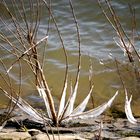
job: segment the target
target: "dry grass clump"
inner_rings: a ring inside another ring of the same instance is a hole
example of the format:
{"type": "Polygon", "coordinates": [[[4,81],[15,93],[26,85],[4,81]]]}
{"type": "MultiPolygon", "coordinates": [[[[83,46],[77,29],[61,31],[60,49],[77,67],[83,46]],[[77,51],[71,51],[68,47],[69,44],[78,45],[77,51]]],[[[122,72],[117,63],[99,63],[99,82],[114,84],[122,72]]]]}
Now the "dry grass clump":
{"type": "MultiPolygon", "coordinates": [[[[71,91],[67,100],[66,99],[66,95],[68,91],[67,89],[68,85],[68,74],[69,70],[68,63],[68,58],[64,43],[56,21],[51,9],[51,1],[47,2],[46,0],[37,0],[34,2],[31,0],[29,2],[29,8],[26,12],[25,5],[24,0],[17,1],[15,0],[11,1],[15,12],[11,12],[11,11],[6,2],[3,0],[1,3],[10,21],[12,28],[9,28],[6,21],[2,15],[1,17],[1,21],[5,27],[9,34],[11,34],[14,38],[14,40],[10,39],[4,31],[0,31],[0,38],[2,42],[0,45],[3,50],[8,52],[12,58],[12,62],[10,66],[6,66],[3,60],[1,58],[1,65],[4,71],[1,77],[7,87],[6,90],[1,84],[0,88],[2,92],[10,99],[10,103],[8,104],[8,108],[7,117],[11,113],[15,106],[16,105],[20,107],[24,111],[32,117],[34,121],[44,124],[45,123],[49,123],[55,125],[61,125],[61,123],[66,122],[70,120],[79,118],[84,119],[98,117],[102,113],[109,107],[110,107],[118,92],[107,102],[96,108],[86,111],[85,110],[87,104],[91,95],[93,88],[93,84],[91,87],[87,95],[81,104],[74,108],[78,88],[81,66],[81,47],[80,34],[78,25],[72,4],[71,0],[69,0],[69,5],[73,18],[73,22],[75,23],[75,27],[77,36],[79,57],[78,58],[77,71],[76,78],[74,86],[70,85],[71,91]],[[63,53],[65,57],[65,74],[64,83],[62,88],[61,99],[59,104],[58,111],[56,111],[54,102],[53,97],[43,70],[43,67],[45,52],[41,55],[39,51],[40,45],[44,42],[46,45],[48,37],[49,32],[49,28],[52,21],[54,24],[63,49],[63,53]],[[22,73],[24,69],[23,63],[26,63],[31,71],[35,78],[35,82],[36,89],[41,97],[43,98],[46,109],[46,114],[42,114],[36,110],[31,106],[23,99],[21,97],[22,77],[22,73]],[[38,37],[40,25],[41,12],[42,4],[44,8],[45,6],[48,13],[48,20],[46,35],[40,39],[38,37]],[[18,72],[19,80],[19,84],[18,91],[14,88],[13,83],[10,76],[10,72],[16,68],[18,72]],[[30,14],[27,16],[28,11],[30,14]],[[22,25],[20,21],[23,21],[22,25]]],[[[0,124],[2,125],[6,119],[0,124]]]]}
{"type": "Polygon", "coordinates": [[[98,0],[99,5],[104,15],[111,25],[115,31],[116,35],[117,36],[113,37],[114,40],[117,46],[120,47],[123,52],[125,57],[127,57],[128,60],[124,64],[115,58],[115,62],[117,69],[118,74],[121,81],[122,86],[126,97],[125,102],[125,112],[128,119],[131,123],[136,124],[137,120],[133,117],[130,104],[132,99],[132,94],[130,98],[129,100],[127,91],[128,92],[132,93],[135,92],[139,93],[140,79],[140,68],[139,70],[140,62],[140,56],[138,47],[136,46],[136,42],[139,41],[139,35],[137,29],[136,18],[135,14],[135,10],[129,3],[129,7],[131,16],[130,21],[131,19],[131,33],[126,30],[125,30],[115,9],[112,5],[111,1],[107,0],[101,1],[102,0],[98,0]],[[135,91],[132,91],[130,87],[128,87],[134,85],[132,84],[136,84],[137,85],[135,89],[135,91]],[[131,80],[131,85],[128,85],[126,81],[131,80]],[[123,73],[121,70],[123,66],[123,73]],[[126,75],[127,72],[127,77],[126,75]]]}

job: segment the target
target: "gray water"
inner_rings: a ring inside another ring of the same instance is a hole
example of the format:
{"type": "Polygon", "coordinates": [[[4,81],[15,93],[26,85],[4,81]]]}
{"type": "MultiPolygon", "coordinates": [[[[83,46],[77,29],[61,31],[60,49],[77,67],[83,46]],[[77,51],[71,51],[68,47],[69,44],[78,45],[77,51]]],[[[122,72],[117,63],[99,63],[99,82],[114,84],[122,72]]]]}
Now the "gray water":
{"type": "MultiPolygon", "coordinates": [[[[73,0],[73,5],[78,23],[80,31],[81,41],[82,65],[80,80],[79,91],[77,103],[81,101],[87,94],[89,90],[89,84],[88,79],[89,71],[88,71],[90,62],[89,61],[89,57],[92,61],[93,65],[93,76],[94,90],[93,94],[96,105],[108,100],[117,90],[120,90],[120,94],[116,103],[120,105],[123,109],[124,103],[124,95],[119,77],[117,73],[115,64],[113,58],[119,59],[118,60],[125,64],[125,62],[127,59],[123,54],[122,50],[114,43],[113,39],[116,35],[116,33],[103,15],[101,9],[100,9],[96,0],[73,0]],[[103,60],[105,66],[101,65],[99,61],[103,60]],[[112,53],[113,59],[108,56],[112,53]]],[[[52,10],[58,25],[60,31],[64,41],[65,47],[68,53],[69,63],[69,74],[74,84],[74,82],[76,73],[78,56],[78,45],[76,33],[76,30],[68,0],[52,0],[52,10]]],[[[57,34],[55,30],[54,24],[50,24],[50,31],[48,41],[48,45],[46,48],[46,56],[44,70],[46,74],[47,80],[54,96],[59,100],[64,77],[65,67],[65,59],[63,53],[62,47],[57,34]]],[[[140,9],[140,0],[113,0],[112,4],[115,8],[125,30],[129,33],[131,32],[131,15],[129,11],[128,3],[130,3],[136,8],[136,13],[137,31],[140,32],[140,15],[139,17],[140,9]]],[[[36,102],[40,101],[38,95],[34,89],[36,89],[32,81],[34,80],[31,75],[27,74],[30,72],[25,68],[23,73],[22,80],[22,88],[23,96],[34,103],[36,106],[36,102]]],[[[129,73],[127,73],[122,67],[121,69],[124,73],[128,83],[127,84],[132,92],[133,96],[133,103],[135,114],[139,108],[139,103],[140,99],[139,95],[139,91],[135,82],[133,78],[129,77],[129,73]]],[[[39,38],[45,37],[47,26],[47,11],[43,5],[42,8],[43,13],[41,17],[39,32],[39,38]]],[[[11,64],[13,59],[12,56],[7,53],[0,46],[0,56],[7,66],[11,64]]],[[[16,75],[16,70],[11,73],[11,77],[15,83],[15,87],[18,87],[19,82],[18,75],[16,75]]],[[[0,25],[1,31],[8,35],[8,32],[2,22],[0,20],[0,25]]],[[[12,28],[9,18],[5,16],[5,21],[8,23],[10,28],[12,28]]],[[[11,0],[6,0],[8,6],[12,8],[11,0]]],[[[139,40],[136,40],[136,48],[139,48],[140,43],[139,40]]],[[[24,1],[26,4],[26,9],[28,12],[28,1],[24,1]]],[[[4,102],[6,100],[4,96],[0,95],[4,102]]],[[[0,10],[2,17],[4,11],[0,10]]],[[[12,35],[8,36],[12,39],[12,35]]],[[[3,83],[1,80],[1,86],[3,83]]],[[[90,102],[89,106],[92,104],[90,102]]],[[[0,103],[3,104],[3,102],[0,103]]]]}

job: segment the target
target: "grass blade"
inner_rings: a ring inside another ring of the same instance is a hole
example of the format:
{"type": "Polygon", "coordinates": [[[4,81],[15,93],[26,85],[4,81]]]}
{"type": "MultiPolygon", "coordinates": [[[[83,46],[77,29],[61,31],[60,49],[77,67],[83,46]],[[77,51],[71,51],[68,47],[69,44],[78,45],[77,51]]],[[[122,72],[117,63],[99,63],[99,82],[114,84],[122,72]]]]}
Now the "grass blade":
{"type": "Polygon", "coordinates": [[[132,94],[129,100],[128,99],[127,90],[125,89],[126,100],[125,101],[125,111],[127,118],[130,123],[135,124],[137,123],[137,121],[134,117],[132,113],[131,106],[130,104],[132,100],[132,94]]]}
{"type": "Polygon", "coordinates": [[[40,87],[36,86],[39,94],[43,99],[45,104],[48,116],[48,117],[52,119],[52,116],[49,104],[47,98],[46,94],[43,88],[38,88],[40,87]]]}
{"type": "Polygon", "coordinates": [[[43,117],[32,107],[24,100],[20,97],[19,96],[17,100],[16,98],[10,96],[5,90],[1,89],[8,98],[12,100],[12,103],[13,101],[16,105],[17,103],[17,105],[21,110],[25,112],[34,119],[35,122],[38,122],[43,124],[45,119],[47,121],[51,120],[45,117],[41,118],[43,117]]]}
{"type": "Polygon", "coordinates": [[[99,106],[98,107],[85,112],[81,113],[77,115],[70,115],[69,117],[65,118],[66,121],[74,118],[75,119],[79,119],[77,118],[84,119],[93,118],[97,117],[102,114],[105,110],[109,108],[117,95],[118,95],[118,90],[113,97],[107,102],[99,106]]]}
{"type": "Polygon", "coordinates": [[[78,86],[79,82],[79,73],[78,76],[74,89],[74,90],[72,94],[69,99],[68,104],[68,105],[64,114],[64,117],[69,116],[73,111],[75,101],[77,93],[78,86]]]}
{"type": "Polygon", "coordinates": [[[77,109],[76,107],[72,113],[72,115],[77,115],[83,112],[84,111],[91,96],[91,95],[93,89],[93,85],[90,90],[88,95],[87,96],[80,105],[77,106],[77,109]]]}
{"type": "Polygon", "coordinates": [[[66,94],[67,86],[67,78],[66,80],[63,91],[62,96],[60,102],[58,114],[57,118],[58,117],[59,118],[64,109],[65,103],[66,94]]]}

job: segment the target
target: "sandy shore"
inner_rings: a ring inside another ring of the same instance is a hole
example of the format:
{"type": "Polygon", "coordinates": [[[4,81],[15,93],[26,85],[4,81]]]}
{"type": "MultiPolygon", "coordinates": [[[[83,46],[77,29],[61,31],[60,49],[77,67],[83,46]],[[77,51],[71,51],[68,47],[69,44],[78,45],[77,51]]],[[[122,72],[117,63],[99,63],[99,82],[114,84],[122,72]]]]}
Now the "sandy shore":
{"type": "Polygon", "coordinates": [[[19,113],[19,110],[17,111],[19,115],[12,118],[8,121],[7,122],[5,126],[0,133],[0,140],[46,140],[50,138],[50,139],[71,140],[77,139],[78,140],[84,140],[88,139],[95,140],[99,138],[112,140],[115,139],[119,139],[126,140],[128,139],[135,140],[139,139],[140,135],[140,118],[137,118],[138,122],[138,124],[134,125],[129,123],[126,118],[117,118],[115,119],[112,117],[107,116],[103,115],[97,118],[98,119],[78,120],[69,123],[62,127],[55,127],[45,126],[38,123],[33,122],[29,116],[28,116],[22,112],[19,113]]]}

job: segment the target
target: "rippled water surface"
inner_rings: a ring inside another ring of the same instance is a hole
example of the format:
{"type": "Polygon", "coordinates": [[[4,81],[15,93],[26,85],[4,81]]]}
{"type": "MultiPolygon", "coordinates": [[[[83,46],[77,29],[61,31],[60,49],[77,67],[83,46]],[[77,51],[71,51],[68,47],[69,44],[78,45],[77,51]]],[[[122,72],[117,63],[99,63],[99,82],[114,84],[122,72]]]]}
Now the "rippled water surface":
{"type": "MultiPolygon", "coordinates": [[[[100,9],[96,0],[73,0],[73,4],[75,12],[79,26],[81,38],[82,65],[80,78],[79,91],[77,103],[81,101],[87,94],[89,90],[89,84],[88,80],[90,60],[89,62],[90,57],[93,65],[93,77],[94,89],[93,93],[94,99],[97,104],[101,103],[109,99],[117,90],[121,90],[119,96],[117,99],[117,103],[123,105],[124,103],[124,95],[118,74],[117,73],[115,64],[113,60],[114,59],[110,59],[109,54],[111,53],[113,57],[119,60],[123,63],[126,59],[123,54],[120,48],[116,46],[113,40],[116,34],[112,27],[107,21],[103,15],[101,9],[100,9]],[[100,60],[103,60],[105,66],[99,64],[100,60]]],[[[75,79],[77,66],[78,54],[78,45],[76,33],[76,30],[68,0],[52,0],[52,10],[57,22],[60,31],[63,38],[66,49],[68,53],[69,69],[69,76],[73,83],[75,79]]],[[[48,44],[46,47],[46,56],[44,68],[45,73],[50,87],[53,94],[56,99],[59,99],[62,88],[65,70],[65,59],[60,41],[59,39],[53,23],[50,26],[50,31],[48,40],[48,44]]],[[[137,27],[138,33],[140,30],[140,15],[139,17],[140,9],[140,0],[113,0],[112,3],[116,10],[118,15],[121,20],[123,25],[127,32],[131,32],[131,15],[129,11],[129,7],[127,3],[132,3],[136,10],[136,15],[137,27]]],[[[23,69],[22,84],[22,92],[24,97],[36,104],[36,101],[40,103],[40,99],[35,91],[35,87],[33,83],[34,78],[30,73],[30,71],[25,64],[23,69]]],[[[130,74],[122,68],[121,69],[124,73],[128,83],[127,84],[130,90],[133,95],[133,101],[134,111],[137,112],[139,104],[140,98],[140,90],[139,86],[130,74]]],[[[44,6],[42,6],[42,14],[40,22],[39,34],[39,38],[43,37],[46,33],[47,29],[47,16],[48,12],[44,6]]],[[[7,52],[0,46],[0,56],[1,58],[7,66],[10,66],[15,58],[7,52]]],[[[10,74],[10,76],[15,83],[15,87],[18,88],[19,82],[19,76],[17,73],[15,68],[10,74]]],[[[1,8],[0,11],[1,15],[8,26],[12,31],[12,26],[11,21],[1,8]]],[[[12,41],[16,43],[12,35],[8,33],[8,31],[0,20],[0,31],[5,33],[12,41]]],[[[5,0],[10,8],[16,13],[16,12],[12,6],[11,0],[5,0]]],[[[26,11],[28,12],[29,4],[28,6],[28,1],[24,1],[26,4],[26,11]]],[[[136,47],[139,48],[140,42],[137,41],[136,47]]],[[[2,74],[4,73],[1,65],[0,69],[2,74]]],[[[0,96],[4,101],[6,100],[1,94],[0,96]]],[[[1,40],[0,44],[6,45],[1,40]]],[[[21,19],[20,23],[22,26],[23,22],[21,19]]],[[[1,86],[3,83],[1,80],[1,86]]]]}

